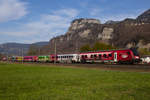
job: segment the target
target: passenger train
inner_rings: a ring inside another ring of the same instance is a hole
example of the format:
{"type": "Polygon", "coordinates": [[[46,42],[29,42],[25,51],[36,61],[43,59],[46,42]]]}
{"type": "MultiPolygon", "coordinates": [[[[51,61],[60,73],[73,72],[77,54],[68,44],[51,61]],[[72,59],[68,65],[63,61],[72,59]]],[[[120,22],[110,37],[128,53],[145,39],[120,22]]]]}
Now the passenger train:
{"type": "Polygon", "coordinates": [[[57,54],[38,56],[30,56],[18,57],[20,56],[16,57],[12,57],[11,56],[10,61],[25,62],[49,62],[53,63],[51,62],[64,63],[93,63],[97,62],[102,63],[117,63],[121,64],[126,63],[131,64],[138,63],[140,62],[140,58],[138,52],[137,53],[136,49],[130,48],[132,49],[115,50],[108,50],[92,52],[86,52],[70,54],[57,54]]]}

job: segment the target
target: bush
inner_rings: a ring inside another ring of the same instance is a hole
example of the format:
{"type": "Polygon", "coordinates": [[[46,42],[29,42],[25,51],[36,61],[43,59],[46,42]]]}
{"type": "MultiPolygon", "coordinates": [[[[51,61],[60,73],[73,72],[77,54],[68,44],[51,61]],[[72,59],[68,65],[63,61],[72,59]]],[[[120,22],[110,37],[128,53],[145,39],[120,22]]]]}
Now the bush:
{"type": "Polygon", "coordinates": [[[139,50],[138,50],[140,55],[150,55],[150,51],[146,48],[139,48],[139,50]]]}
{"type": "Polygon", "coordinates": [[[89,44],[87,44],[85,45],[80,48],[80,52],[85,52],[93,50],[92,49],[89,44]]]}
{"type": "Polygon", "coordinates": [[[87,44],[83,46],[80,48],[80,52],[94,51],[104,50],[117,49],[117,48],[107,44],[103,43],[96,42],[92,48],[91,48],[89,44],[87,44]]]}
{"type": "Polygon", "coordinates": [[[94,50],[92,51],[105,50],[116,49],[116,48],[110,45],[103,43],[96,42],[92,49],[94,50]]]}

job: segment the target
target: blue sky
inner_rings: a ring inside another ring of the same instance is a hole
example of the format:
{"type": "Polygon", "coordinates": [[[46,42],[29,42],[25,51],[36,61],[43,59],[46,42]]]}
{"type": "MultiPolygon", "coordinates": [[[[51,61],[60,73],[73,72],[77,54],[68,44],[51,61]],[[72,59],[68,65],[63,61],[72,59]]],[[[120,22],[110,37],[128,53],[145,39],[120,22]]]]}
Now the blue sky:
{"type": "Polygon", "coordinates": [[[27,43],[32,43],[42,41],[48,41],[53,37],[60,35],[65,34],[65,33],[70,25],[71,21],[77,18],[94,18],[98,19],[103,23],[108,20],[112,20],[119,21],[124,19],[128,17],[129,18],[135,18],[140,14],[146,10],[150,8],[150,0],[0,0],[0,43],[12,42],[27,43]]]}

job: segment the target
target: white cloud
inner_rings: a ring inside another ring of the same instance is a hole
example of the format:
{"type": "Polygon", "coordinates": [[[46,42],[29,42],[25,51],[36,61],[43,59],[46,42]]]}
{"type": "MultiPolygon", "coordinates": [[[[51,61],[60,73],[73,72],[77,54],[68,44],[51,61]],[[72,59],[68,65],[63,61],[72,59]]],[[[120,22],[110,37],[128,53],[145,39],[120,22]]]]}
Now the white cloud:
{"type": "Polygon", "coordinates": [[[103,10],[99,8],[92,8],[89,13],[91,16],[95,16],[100,14],[103,10]]]}
{"type": "Polygon", "coordinates": [[[54,34],[55,33],[59,30],[59,32],[63,32],[58,34],[63,34],[65,29],[67,29],[69,27],[70,23],[78,14],[79,13],[78,10],[69,8],[67,9],[63,9],[55,11],[53,11],[49,14],[41,15],[40,19],[37,21],[27,22],[29,23],[24,24],[23,28],[28,29],[30,30],[29,34],[31,34],[30,32],[34,33],[32,34],[48,33],[54,34]]]}
{"type": "Polygon", "coordinates": [[[16,20],[21,18],[27,14],[28,13],[26,3],[24,2],[22,2],[18,0],[0,0],[0,22],[5,22],[13,20],[16,20]]]}
{"type": "MultiPolygon", "coordinates": [[[[67,8],[69,9],[62,9],[55,11],[53,11],[49,14],[47,14],[41,15],[39,19],[37,20],[31,21],[18,26],[19,27],[14,30],[8,30],[10,31],[4,30],[3,32],[1,31],[0,33],[6,34],[11,36],[15,36],[19,38],[23,38],[26,37],[26,38],[30,37],[30,42],[29,40],[30,44],[32,42],[38,42],[38,40],[48,40],[53,37],[57,35],[60,35],[65,33],[69,27],[71,21],[78,15],[79,11],[75,9],[67,8]]],[[[28,39],[24,40],[27,44],[28,39]]]]}
{"type": "Polygon", "coordinates": [[[70,17],[74,17],[78,15],[79,12],[75,9],[62,9],[60,10],[52,12],[56,15],[62,15],[70,17]]]}

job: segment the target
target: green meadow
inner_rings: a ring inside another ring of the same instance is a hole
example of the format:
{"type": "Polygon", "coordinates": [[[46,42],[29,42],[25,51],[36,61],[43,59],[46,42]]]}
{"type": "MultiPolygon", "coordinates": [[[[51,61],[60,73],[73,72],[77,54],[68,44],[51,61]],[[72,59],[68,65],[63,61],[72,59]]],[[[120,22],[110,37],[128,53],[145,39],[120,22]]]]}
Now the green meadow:
{"type": "Polygon", "coordinates": [[[150,100],[150,73],[138,72],[130,72],[112,71],[96,69],[76,68],[71,68],[60,66],[51,65],[47,65],[19,64],[12,64],[0,63],[0,100],[150,100]]]}

